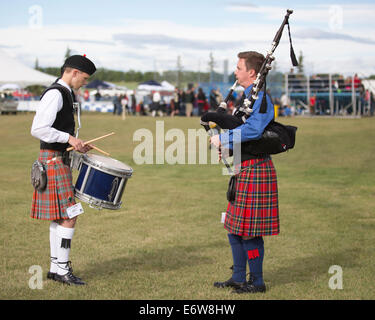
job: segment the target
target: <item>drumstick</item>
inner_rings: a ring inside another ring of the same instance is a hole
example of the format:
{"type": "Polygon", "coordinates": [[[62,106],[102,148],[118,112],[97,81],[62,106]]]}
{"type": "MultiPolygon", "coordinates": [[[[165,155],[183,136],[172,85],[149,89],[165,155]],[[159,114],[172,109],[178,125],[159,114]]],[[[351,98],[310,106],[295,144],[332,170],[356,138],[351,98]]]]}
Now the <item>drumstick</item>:
{"type": "MultiPolygon", "coordinates": [[[[110,133],[106,135],[100,136],[102,137],[95,138],[86,142],[84,142],[84,145],[86,145],[93,142],[104,138],[112,135],[116,133],[113,132],[111,133],[110,133]]],[[[70,151],[74,149],[74,147],[70,147],[66,149],[66,151],[70,151]]]]}
{"type": "Polygon", "coordinates": [[[100,137],[90,140],[86,142],[84,142],[84,145],[88,144],[93,142],[104,138],[112,135],[116,133],[115,132],[111,132],[113,133],[110,133],[106,135],[104,135],[100,137]]]}
{"type": "Polygon", "coordinates": [[[102,150],[95,146],[91,145],[89,146],[91,147],[99,152],[100,152],[108,156],[110,156],[110,154],[102,150]]]}

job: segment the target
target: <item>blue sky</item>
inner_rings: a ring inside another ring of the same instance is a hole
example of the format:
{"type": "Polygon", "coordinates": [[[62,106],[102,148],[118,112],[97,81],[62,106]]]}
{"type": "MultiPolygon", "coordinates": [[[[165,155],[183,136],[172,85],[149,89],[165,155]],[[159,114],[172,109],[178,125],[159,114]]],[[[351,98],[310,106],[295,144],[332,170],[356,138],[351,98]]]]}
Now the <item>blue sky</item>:
{"type": "MultiPolygon", "coordinates": [[[[74,1],[70,0],[61,1],[51,0],[16,0],[12,2],[2,1],[0,7],[0,27],[27,25],[30,16],[27,9],[34,5],[40,5],[43,9],[43,18],[46,25],[66,24],[83,25],[87,25],[94,24],[98,22],[102,25],[111,25],[123,22],[126,18],[139,19],[146,19],[169,20],[177,23],[196,24],[203,26],[215,26],[219,24],[227,25],[231,23],[231,19],[243,19],[259,21],[264,21],[264,16],[251,16],[246,10],[242,13],[238,10],[234,16],[225,9],[232,5],[255,7],[259,7],[261,5],[253,0],[247,1],[213,0],[206,1],[198,0],[192,0],[188,1],[184,0],[161,0],[157,1],[145,0],[131,1],[125,0],[109,0],[105,1],[99,0],[78,0],[74,1]]],[[[297,10],[308,6],[312,4],[317,5],[327,5],[327,2],[319,0],[313,1],[263,1],[262,5],[266,7],[280,6],[286,8],[291,8],[297,10]]],[[[350,4],[354,1],[343,1],[331,0],[328,5],[337,5],[350,4]]],[[[369,0],[359,1],[363,4],[370,4],[374,2],[369,0]]],[[[270,22],[277,20],[266,18],[270,22]]]]}
{"type": "MultiPolygon", "coordinates": [[[[68,46],[75,53],[85,53],[93,59],[98,66],[121,70],[156,70],[160,71],[176,68],[177,55],[181,57],[184,69],[207,71],[208,55],[212,52],[217,63],[216,71],[222,71],[223,60],[228,60],[231,70],[235,66],[237,52],[247,50],[255,50],[265,54],[269,48],[272,40],[283,19],[287,7],[295,10],[290,19],[290,23],[294,47],[297,55],[302,51],[306,62],[307,73],[332,72],[375,74],[375,63],[373,58],[375,51],[375,1],[361,0],[357,2],[349,1],[264,1],[260,2],[241,0],[180,1],[162,0],[156,1],[140,0],[136,1],[96,0],[87,1],[25,0],[15,0],[11,2],[1,0],[0,9],[0,50],[28,65],[33,65],[37,57],[42,66],[59,66],[68,46]]],[[[287,30],[285,30],[282,40],[275,53],[277,67],[282,71],[290,70],[290,65],[287,30]]]]}
{"type": "MultiPolygon", "coordinates": [[[[317,5],[335,5],[352,4],[353,1],[338,0],[324,1],[320,0],[310,1],[263,1],[262,3],[254,1],[205,0],[157,0],[159,1],[145,0],[132,1],[126,0],[74,0],[76,1],[68,0],[63,1],[51,0],[15,0],[11,2],[7,1],[2,1],[0,7],[1,16],[0,27],[27,24],[29,19],[28,8],[34,5],[40,5],[44,11],[44,23],[47,25],[52,25],[64,23],[80,25],[94,24],[94,19],[100,19],[100,23],[106,25],[111,25],[115,23],[121,23],[125,18],[144,19],[163,19],[176,22],[189,23],[197,23],[200,25],[209,25],[213,26],[222,23],[228,24],[231,17],[225,9],[227,7],[231,5],[244,5],[258,7],[262,4],[267,7],[278,6],[295,9],[302,8],[312,4],[317,5]]],[[[255,19],[249,16],[248,12],[241,13],[237,11],[236,16],[240,19],[255,19]]],[[[371,4],[373,1],[368,0],[358,1],[363,4],[371,4]]],[[[256,20],[263,19],[260,15],[256,20]]]]}

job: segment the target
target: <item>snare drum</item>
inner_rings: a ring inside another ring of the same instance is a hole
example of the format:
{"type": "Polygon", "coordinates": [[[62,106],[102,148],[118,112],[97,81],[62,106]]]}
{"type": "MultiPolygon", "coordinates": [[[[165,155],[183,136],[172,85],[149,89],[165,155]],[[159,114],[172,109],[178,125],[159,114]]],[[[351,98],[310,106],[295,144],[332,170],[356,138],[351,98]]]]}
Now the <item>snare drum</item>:
{"type": "Polygon", "coordinates": [[[116,210],[120,208],[122,203],[121,200],[127,181],[132,175],[133,171],[131,167],[117,160],[107,157],[94,154],[86,154],[82,156],[79,168],[79,174],[75,186],[75,196],[79,199],[87,203],[92,207],[101,209],[102,208],[116,210]]]}

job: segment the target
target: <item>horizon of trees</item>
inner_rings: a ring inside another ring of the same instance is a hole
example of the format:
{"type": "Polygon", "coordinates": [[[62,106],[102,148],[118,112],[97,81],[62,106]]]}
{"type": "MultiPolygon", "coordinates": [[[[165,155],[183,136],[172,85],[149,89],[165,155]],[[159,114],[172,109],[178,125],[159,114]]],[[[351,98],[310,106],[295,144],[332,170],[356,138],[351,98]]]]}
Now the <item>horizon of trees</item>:
{"type": "MultiPolygon", "coordinates": [[[[174,84],[204,82],[222,82],[224,75],[215,71],[208,72],[181,70],[166,70],[161,73],[156,71],[145,71],[145,72],[133,70],[125,71],[114,70],[103,68],[98,68],[94,75],[89,79],[94,80],[99,80],[111,82],[136,82],[141,83],[150,80],[161,81],[165,80],[174,84]]],[[[56,67],[42,67],[38,64],[35,69],[48,74],[58,77],[60,76],[60,68],[56,67]]],[[[235,77],[233,72],[229,77],[229,81],[235,77]]]]}
{"type": "MultiPolygon", "coordinates": [[[[156,71],[146,71],[144,72],[135,70],[123,71],[102,68],[98,68],[96,72],[91,78],[91,80],[98,80],[112,82],[134,82],[141,83],[150,80],[154,80],[160,82],[165,80],[173,84],[178,87],[182,87],[190,83],[205,83],[224,82],[224,73],[215,72],[216,61],[212,53],[210,51],[208,62],[208,72],[183,70],[184,68],[182,64],[180,55],[177,57],[176,66],[176,70],[168,70],[161,73],[156,71]]],[[[60,68],[56,67],[41,67],[38,58],[36,58],[35,65],[35,69],[57,77],[60,77],[60,68]]],[[[277,63],[274,61],[272,70],[268,73],[268,79],[272,81],[283,81],[285,73],[279,72],[277,69],[277,63]]],[[[298,59],[299,65],[296,69],[297,73],[294,74],[300,78],[304,78],[304,59],[303,52],[300,51],[298,59]]],[[[236,79],[233,71],[227,78],[228,83],[233,83],[236,79]]],[[[64,56],[64,61],[72,54],[72,50],[68,47],[64,56]]],[[[316,75],[322,77],[328,76],[328,74],[317,73],[316,75]]],[[[375,75],[370,75],[367,79],[375,79],[375,75]]]]}

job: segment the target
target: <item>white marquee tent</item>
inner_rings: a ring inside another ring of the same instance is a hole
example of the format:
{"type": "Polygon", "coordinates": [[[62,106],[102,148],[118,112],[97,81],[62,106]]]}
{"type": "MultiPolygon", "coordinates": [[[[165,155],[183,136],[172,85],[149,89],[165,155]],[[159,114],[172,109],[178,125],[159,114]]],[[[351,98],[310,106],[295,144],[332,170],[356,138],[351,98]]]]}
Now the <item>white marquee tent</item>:
{"type": "Polygon", "coordinates": [[[173,92],[175,88],[173,85],[166,81],[162,81],[161,84],[155,81],[151,80],[138,85],[137,90],[142,91],[160,91],[173,92]]]}
{"type": "Polygon", "coordinates": [[[29,67],[10,57],[3,51],[0,50],[0,86],[4,84],[16,84],[21,87],[25,87],[31,85],[43,85],[48,86],[56,80],[56,77],[46,74],[29,67]]]}
{"type": "Polygon", "coordinates": [[[362,82],[365,88],[366,89],[370,91],[374,94],[375,94],[375,80],[362,80],[362,82]]]}

